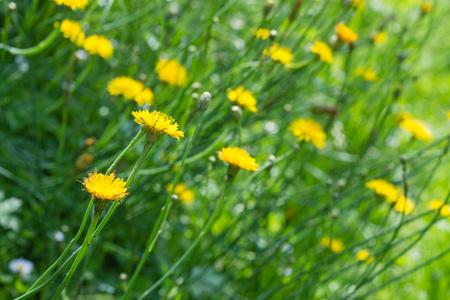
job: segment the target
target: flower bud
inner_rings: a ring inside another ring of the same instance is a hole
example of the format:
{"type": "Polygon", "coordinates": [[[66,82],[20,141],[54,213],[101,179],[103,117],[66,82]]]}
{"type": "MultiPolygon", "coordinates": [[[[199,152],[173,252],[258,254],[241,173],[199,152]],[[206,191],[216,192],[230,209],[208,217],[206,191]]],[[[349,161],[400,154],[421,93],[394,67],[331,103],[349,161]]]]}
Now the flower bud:
{"type": "Polygon", "coordinates": [[[210,104],[211,100],[211,94],[209,92],[206,92],[202,93],[198,102],[198,108],[202,110],[207,110],[210,104]]]}
{"type": "Polygon", "coordinates": [[[242,117],[242,111],[240,107],[235,105],[231,109],[231,114],[234,120],[239,122],[242,117]]]}
{"type": "Polygon", "coordinates": [[[267,16],[270,12],[272,9],[274,5],[274,0],[267,0],[267,1],[264,7],[264,16],[267,16]]]}

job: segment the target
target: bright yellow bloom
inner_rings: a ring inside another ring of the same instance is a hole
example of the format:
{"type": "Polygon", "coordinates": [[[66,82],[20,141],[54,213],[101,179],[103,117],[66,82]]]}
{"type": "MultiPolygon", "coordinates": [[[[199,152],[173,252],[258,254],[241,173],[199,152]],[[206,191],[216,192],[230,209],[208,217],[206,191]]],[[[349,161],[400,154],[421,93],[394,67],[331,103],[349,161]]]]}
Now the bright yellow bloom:
{"type": "Polygon", "coordinates": [[[161,112],[155,111],[151,112],[151,113],[147,110],[143,111],[139,110],[140,111],[132,112],[132,114],[135,118],[135,122],[144,126],[144,128],[147,132],[147,139],[154,143],[158,141],[160,137],[164,134],[166,134],[174,138],[180,139],[180,137],[184,137],[184,133],[178,130],[179,125],[175,122],[173,118],[161,112]]]}
{"type": "Polygon", "coordinates": [[[120,76],[115,78],[108,83],[107,89],[110,94],[114,96],[118,96],[121,95],[125,98],[130,100],[132,99],[143,90],[144,86],[142,82],[133,79],[129,77],[124,76],[120,76]]]}
{"type": "Polygon", "coordinates": [[[320,149],[325,146],[326,135],[321,125],[317,123],[314,119],[308,118],[300,118],[290,124],[288,130],[292,132],[299,142],[303,141],[307,142],[311,141],[315,146],[315,147],[320,149]]]}
{"type": "Polygon", "coordinates": [[[86,188],[86,190],[96,198],[101,200],[118,201],[129,193],[126,193],[127,189],[125,186],[126,182],[123,181],[123,179],[116,178],[114,173],[107,175],[101,174],[96,171],[93,173],[89,173],[89,178],[84,178],[82,183],[86,188]]]}
{"type": "Polygon", "coordinates": [[[317,40],[316,40],[311,48],[311,51],[319,56],[321,61],[325,62],[325,63],[329,64],[333,63],[333,53],[330,47],[325,43],[321,41],[317,40]]]}
{"type": "Polygon", "coordinates": [[[154,95],[151,89],[149,88],[145,88],[145,89],[135,96],[134,100],[136,101],[139,106],[143,106],[146,102],[148,104],[152,104],[154,103],[153,101],[154,95]]]}
{"type": "Polygon", "coordinates": [[[269,38],[270,36],[270,30],[265,28],[258,28],[260,29],[255,29],[252,31],[252,35],[263,40],[265,40],[269,38]]]}
{"type": "Polygon", "coordinates": [[[235,167],[246,170],[253,171],[257,171],[259,165],[255,161],[255,159],[251,157],[249,153],[244,150],[237,147],[230,147],[226,148],[222,148],[218,153],[218,157],[223,161],[235,167]]]}
{"type": "Polygon", "coordinates": [[[347,43],[351,43],[355,42],[358,38],[358,34],[357,34],[352,30],[346,26],[343,22],[341,22],[336,26],[335,30],[337,34],[339,39],[343,42],[347,43]]]}
{"type": "Polygon", "coordinates": [[[254,97],[250,91],[246,90],[241,86],[239,86],[233,90],[230,90],[227,95],[230,101],[235,102],[239,105],[239,106],[244,107],[252,112],[257,112],[257,108],[256,107],[257,101],[254,97]]]}
{"type": "Polygon", "coordinates": [[[379,32],[374,35],[372,40],[375,46],[379,46],[383,44],[388,40],[388,36],[386,32],[379,32]]]}
{"type": "Polygon", "coordinates": [[[365,186],[370,189],[374,191],[378,194],[386,197],[389,203],[396,202],[400,196],[401,195],[401,191],[396,188],[395,186],[388,182],[382,179],[376,179],[366,182],[365,186]]]}
{"type": "Polygon", "coordinates": [[[440,208],[440,213],[443,217],[447,217],[450,216],[450,206],[449,204],[445,204],[445,202],[441,200],[431,200],[428,204],[428,206],[429,208],[438,212],[440,208]]]}
{"type": "Polygon", "coordinates": [[[160,59],[156,66],[156,71],[158,75],[159,80],[163,81],[175,86],[182,86],[186,85],[187,81],[187,72],[185,68],[174,59],[170,60],[160,59]]]}
{"type": "Polygon", "coordinates": [[[365,261],[369,264],[373,262],[375,259],[375,257],[374,256],[370,256],[370,252],[367,250],[359,250],[356,255],[357,259],[361,261],[365,261]]]}
{"type": "Polygon", "coordinates": [[[345,246],[344,245],[339,239],[334,239],[336,238],[331,239],[328,237],[324,237],[319,240],[320,245],[321,245],[328,248],[334,253],[340,253],[345,250],[345,246]]]}
{"type": "Polygon", "coordinates": [[[400,112],[398,112],[394,115],[394,119],[398,122],[399,122],[406,119],[412,119],[413,117],[411,113],[404,111],[400,112]]]}
{"type": "Polygon", "coordinates": [[[419,120],[415,119],[405,119],[400,122],[399,126],[404,130],[410,132],[413,136],[414,138],[419,139],[425,141],[430,141],[432,138],[432,132],[428,126],[423,122],[419,120]]]}
{"type": "MultiPolygon", "coordinates": [[[[192,203],[194,201],[195,197],[194,193],[185,186],[185,185],[181,183],[176,185],[174,192],[178,197],[179,200],[188,205],[192,203]]],[[[167,184],[167,191],[170,193],[173,187],[173,184],[169,184],[168,186],[167,184]]]]}
{"type": "Polygon", "coordinates": [[[263,54],[266,55],[270,55],[273,60],[281,63],[286,65],[290,65],[293,57],[292,51],[288,48],[280,46],[277,42],[270,47],[263,50],[263,54]]]}
{"type": "Polygon", "coordinates": [[[376,81],[378,77],[376,72],[370,69],[361,68],[357,68],[355,71],[355,74],[360,77],[364,80],[367,81],[372,82],[376,81]]]}
{"type": "Polygon", "coordinates": [[[363,10],[365,8],[365,4],[364,0],[352,0],[351,5],[351,6],[356,8],[360,10],[363,10]]]}
{"type": "Polygon", "coordinates": [[[54,0],[54,2],[58,5],[64,5],[69,7],[73,10],[80,8],[82,11],[88,4],[88,0],[54,0]]]}
{"type": "Polygon", "coordinates": [[[81,47],[83,44],[85,40],[85,34],[81,27],[81,23],[75,21],[69,20],[63,20],[60,27],[60,31],[62,32],[64,37],[70,39],[70,41],[74,43],[78,46],[81,47]]]}
{"type": "Polygon", "coordinates": [[[424,2],[421,6],[422,11],[424,14],[428,13],[432,10],[433,6],[433,4],[432,3],[427,1],[428,2],[424,2]]]}
{"type": "Polygon", "coordinates": [[[114,50],[112,45],[110,41],[106,38],[102,36],[98,35],[93,35],[86,38],[86,39],[84,43],[83,48],[88,52],[93,55],[98,55],[105,59],[110,59],[113,55],[114,50]]]}
{"type": "Polygon", "coordinates": [[[414,202],[411,200],[402,196],[402,197],[399,198],[394,207],[395,210],[402,213],[409,214],[412,212],[415,206],[414,202]]]}
{"type": "Polygon", "coordinates": [[[449,110],[446,115],[448,117],[446,118],[450,120],[450,110],[449,110]]]}

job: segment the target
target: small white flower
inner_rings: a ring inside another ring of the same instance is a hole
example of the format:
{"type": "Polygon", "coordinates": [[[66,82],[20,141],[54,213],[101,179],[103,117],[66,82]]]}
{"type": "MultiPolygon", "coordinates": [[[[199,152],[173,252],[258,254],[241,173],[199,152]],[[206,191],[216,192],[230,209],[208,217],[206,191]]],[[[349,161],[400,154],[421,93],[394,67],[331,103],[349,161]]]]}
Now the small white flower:
{"type": "Polygon", "coordinates": [[[12,272],[16,273],[20,273],[20,276],[26,278],[33,271],[34,267],[34,266],[33,262],[32,262],[21,257],[21,258],[13,260],[9,263],[9,267],[12,272]]]}
{"type": "Polygon", "coordinates": [[[63,242],[65,237],[64,233],[62,231],[58,230],[55,231],[50,235],[52,239],[56,241],[57,242],[63,242]]]}

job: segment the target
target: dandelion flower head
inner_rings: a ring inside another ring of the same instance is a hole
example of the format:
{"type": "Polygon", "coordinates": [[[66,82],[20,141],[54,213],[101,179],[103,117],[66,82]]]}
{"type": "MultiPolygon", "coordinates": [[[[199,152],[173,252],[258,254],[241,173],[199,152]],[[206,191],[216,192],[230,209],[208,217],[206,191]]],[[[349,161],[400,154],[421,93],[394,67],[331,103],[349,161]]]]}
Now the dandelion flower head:
{"type": "Polygon", "coordinates": [[[397,201],[397,200],[401,194],[401,191],[396,188],[395,186],[388,182],[382,179],[375,179],[370,181],[369,181],[364,185],[368,188],[374,191],[378,194],[386,197],[388,202],[391,203],[397,201]]]}
{"type": "Polygon", "coordinates": [[[85,38],[85,34],[83,30],[82,31],[81,23],[75,21],[69,20],[63,20],[61,23],[60,27],[60,31],[62,32],[64,37],[67,38],[78,46],[80,47],[84,44],[85,38]]]}
{"type": "Polygon", "coordinates": [[[19,273],[21,277],[26,278],[33,271],[34,267],[34,266],[33,262],[32,262],[21,257],[22,258],[12,260],[9,264],[9,266],[10,270],[14,273],[19,273]]]}
{"type": "Polygon", "coordinates": [[[300,118],[295,121],[289,126],[288,130],[292,132],[299,142],[303,141],[307,142],[311,141],[315,146],[315,147],[320,149],[325,146],[326,135],[321,125],[313,119],[309,118],[300,118]]]}
{"type": "MultiPolygon", "coordinates": [[[[174,190],[174,194],[177,195],[179,200],[185,204],[189,205],[193,203],[195,196],[193,192],[187,188],[184,184],[181,183],[176,185],[174,190]]],[[[168,185],[167,186],[167,190],[170,194],[171,190],[172,192],[173,184],[170,184],[168,185]]]]}
{"type": "Polygon", "coordinates": [[[125,186],[126,182],[123,181],[123,179],[115,178],[115,173],[108,175],[101,174],[96,171],[93,173],[89,173],[88,178],[84,178],[82,183],[85,187],[87,192],[88,192],[97,199],[101,200],[118,201],[124,197],[129,193],[126,193],[127,189],[125,186]]]}
{"type": "Polygon", "coordinates": [[[134,97],[134,99],[140,107],[147,103],[147,104],[151,104],[155,103],[153,101],[154,95],[151,89],[150,88],[146,88],[143,90],[134,97]]]}
{"type": "Polygon", "coordinates": [[[335,238],[331,239],[328,237],[324,237],[319,240],[320,245],[321,245],[328,248],[334,253],[340,253],[345,250],[345,247],[343,243],[339,240],[335,238]]]}
{"type": "Polygon", "coordinates": [[[152,91],[148,88],[143,89],[145,88],[142,82],[133,79],[129,77],[124,76],[120,76],[115,78],[108,83],[107,89],[110,94],[114,96],[118,96],[120,95],[127,99],[133,99],[141,106],[146,103],[153,104],[153,100],[154,96],[152,91]]]}
{"type": "Polygon", "coordinates": [[[449,119],[450,121],[450,110],[449,110],[446,115],[447,119],[449,119]]]}
{"type": "Polygon", "coordinates": [[[431,2],[427,1],[423,3],[422,2],[421,8],[423,13],[425,14],[430,12],[433,8],[433,4],[431,2]]]}
{"type": "Polygon", "coordinates": [[[88,4],[88,0],[54,0],[54,2],[58,5],[64,5],[69,7],[73,10],[79,8],[83,11],[88,4]]]}
{"type": "Polygon", "coordinates": [[[378,75],[377,74],[374,70],[363,68],[358,68],[355,70],[355,74],[360,77],[365,81],[372,82],[376,81],[378,79],[378,75]]]}
{"type": "Polygon", "coordinates": [[[379,46],[383,44],[388,40],[388,36],[386,32],[377,32],[373,37],[373,39],[372,39],[375,46],[379,46]]]}
{"type": "Polygon", "coordinates": [[[274,61],[279,62],[286,65],[290,65],[293,57],[292,51],[288,48],[281,46],[277,43],[275,43],[271,47],[263,49],[263,54],[266,55],[270,55],[270,56],[274,61]]]}
{"type": "Polygon", "coordinates": [[[365,8],[365,4],[364,0],[352,0],[351,2],[351,6],[360,10],[363,10],[365,8]]]}
{"type": "Polygon", "coordinates": [[[440,214],[444,217],[446,217],[450,216],[450,206],[449,204],[445,204],[445,202],[441,200],[431,200],[428,204],[429,209],[434,210],[437,212],[440,210],[440,214]]]}
{"type": "Polygon", "coordinates": [[[400,122],[403,120],[407,119],[411,119],[413,118],[412,114],[406,111],[399,111],[401,112],[397,112],[394,116],[395,121],[400,122]]]}
{"type": "Polygon", "coordinates": [[[413,210],[415,206],[414,202],[411,200],[402,196],[397,201],[394,207],[395,210],[402,213],[404,212],[404,214],[410,214],[413,210]]]}
{"type": "Polygon", "coordinates": [[[156,66],[156,71],[158,74],[159,81],[160,80],[174,86],[182,86],[186,85],[187,81],[187,72],[185,68],[174,59],[170,60],[160,59],[156,66]]]}
{"type": "Polygon", "coordinates": [[[254,97],[250,91],[246,90],[241,86],[238,86],[238,87],[234,89],[229,91],[227,95],[230,101],[235,102],[239,105],[239,106],[244,107],[252,112],[257,112],[257,108],[256,107],[257,101],[254,97]]]}
{"type": "Polygon", "coordinates": [[[316,40],[311,48],[311,51],[319,56],[320,60],[328,64],[334,63],[333,62],[333,53],[330,47],[325,43],[321,41],[317,40],[316,40]]]}
{"type": "Polygon", "coordinates": [[[226,148],[223,148],[218,152],[218,156],[222,161],[240,169],[252,171],[256,171],[259,167],[254,158],[252,158],[248,152],[244,150],[237,147],[230,147],[226,148]]]}
{"type": "Polygon", "coordinates": [[[93,35],[86,38],[83,47],[86,51],[92,55],[98,55],[105,59],[110,59],[113,55],[114,49],[111,43],[108,39],[103,36],[99,35],[93,35]]]}
{"type": "Polygon", "coordinates": [[[184,137],[184,133],[178,130],[179,125],[175,122],[173,118],[161,112],[157,111],[149,112],[148,110],[142,111],[140,110],[132,112],[136,123],[141,124],[147,132],[147,137],[153,139],[153,142],[157,142],[162,135],[166,134],[178,140],[182,137],[184,137]]]}
{"type": "Polygon", "coordinates": [[[265,40],[269,38],[270,36],[270,30],[265,28],[258,28],[260,29],[255,29],[252,31],[252,35],[263,40],[265,40]]]}
{"type": "Polygon", "coordinates": [[[339,39],[343,42],[347,43],[351,43],[355,42],[358,38],[358,34],[356,33],[348,27],[342,22],[341,22],[336,26],[335,30],[337,34],[339,39]]]}
{"type": "Polygon", "coordinates": [[[413,119],[405,119],[400,122],[399,126],[404,130],[410,132],[413,136],[415,138],[424,141],[430,141],[432,138],[432,132],[428,126],[423,122],[421,120],[413,119]]]}

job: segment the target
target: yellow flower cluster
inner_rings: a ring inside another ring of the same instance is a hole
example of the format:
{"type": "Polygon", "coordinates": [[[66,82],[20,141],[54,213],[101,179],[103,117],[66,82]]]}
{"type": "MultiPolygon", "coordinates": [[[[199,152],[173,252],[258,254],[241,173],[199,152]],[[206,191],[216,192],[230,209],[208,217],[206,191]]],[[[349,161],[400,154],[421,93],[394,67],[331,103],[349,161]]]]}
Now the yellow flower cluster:
{"type": "Polygon", "coordinates": [[[112,57],[114,50],[114,49],[111,43],[108,39],[103,36],[94,34],[94,35],[87,37],[83,45],[83,48],[89,53],[93,55],[98,55],[105,59],[108,59],[112,57]]]}
{"type": "Polygon", "coordinates": [[[238,86],[238,87],[234,89],[229,91],[227,95],[228,99],[233,102],[236,102],[239,106],[244,107],[254,113],[258,111],[256,107],[257,101],[254,97],[250,91],[246,90],[241,86],[238,86]]]}
{"type": "Polygon", "coordinates": [[[358,38],[358,34],[357,34],[343,23],[344,22],[340,22],[336,27],[335,30],[337,34],[340,41],[347,43],[351,43],[355,42],[358,38]]]}
{"type": "Polygon", "coordinates": [[[370,255],[370,252],[367,250],[359,250],[356,254],[357,259],[361,261],[365,261],[369,264],[373,262],[375,259],[375,257],[370,255]]]}
{"type": "Polygon", "coordinates": [[[450,206],[449,204],[445,204],[445,202],[441,200],[431,200],[428,204],[429,209],[434,210],[435,210],[437,214],[438,210],[443,217],[447,217],[450,216],[450,206]]]}
{"type": "MultiPolygon", "coordinates": [[[[193,203],[191,202],[193,202],[195,198],[194,193],[190,190],[183,184],[182,183],[176,185],[174,190],[174,194],[177,195],[179,200],[188,205],[193,203]]],[[[167,184],[167,192],[171,193],[173,186],[173,184],[169,184],[168,186],[167,184]]]]}
{"type": "Polygon", "coordinates": [[[266,55],[270,55],[270,56],[273,60],[282,64],[289,65],[290,65],[293,57],[292,51],[288,48],[281,46],[277,43],[275,43],[271,47],[263,49],[263,54],[266,55]]]}
{"type": "Polygon", "coordinates": [[[186,85],[187,81],[187,72],[185,68],[174,59],[170,60],[160,59],[156,66],[156,71],[158,74],[159,81],[160,80],[174,86],[182,86],[186,85]]]}
{"type": "Polygon", "coordinates": [[[256,171],[259,167],[254,158],[252,158],[248,152],[244,150],[237,147],[222,148],[218,153],[218,157],[223,161],[237,168],[252,171],[256,171]]]}
{"type": "Polygon", "coordinates": [[[385,196],[388,203],[395,203],[394,208],[396,211],[401,212],[406,214],[410,214],[413,210],[415,206],[414,202],[411,200],[402,196],[402,192],[390,183],[382,179],[375,179],[366,183],[365,186],[370,189],[375,191],[379,195],[385,196]]]}
{"type": "Polygon", "coordinates": [[[333,253],[340,253],[344,251],[345,250],[345,246],[344,245],[340,240],[335,238],[331,239],[329,238],[331,237],[324,237],[319,240],[319,244],[330,249],[333,253]]]}
{"type": "Polygon", "coordinates": [[[102,200],[117,201],[127,195],[126,191],[129,188],[125,188],[126,181],[125,183],[122,179],[116,178],[114,173],[107,175],[101,174],[96,171],[93,173],[89,173],[88,178],[84,178],[82,183],[86,188],[86,190],[96,198],[102,200]]]}
{"type": "Polygon", "coordinates": [[[265,28],[258,28],[260,29],[255,29],[252,31],[252,35],[263,40],[265,40],[269,38],[270,36],[270,30],[265,28]]]}
{"type": "Polygon", "coordinates": [[[319,56],[320,60],[328,64],[332,64],[333,62],[333,53],[330,47],[325,43],[321,41],[317,40],[316,40],[311,48],[311,51],[319,56]]]}
{"type": "Polygon", "coordinates": [[[414,138],[424,141],[430,141],[432,138],[432,132],[430,129],[423,121],[411,118],[407,118],[405,119],[404,119],[400,122],[399,127],[406,131],[407,131],[412,134],[414,138]]]}
{"type": "Polygon", "coordinates": [[[138,105],[142,106],[146,103],[153,104],[154,95],[150,88],[145,88],[142,82],[133,79],[129,77],[124,76],[120,76],[112,80],[108,84],[107,89],[110,94],[114,96],[118,96],[121,95],[125,98],[129,100],[134,99],[138,105]]]}
{"type": "Polygon", "coordinates": [[[380,46],[385,43],[388,39],[388,36],[386,32],[378,32],[373,36],[372,40],[375,46],[380,46]]]}
{"type": "Polygon", "coordinates": [[[377,73],[373,70],[366,68],[356,68],[355,72],[356,76],[357,76],[361,77],[364,81],[373,82],[377,80],[378,78],[378,77],[377,73]]]}
{"type": "Polygon", "coordinates": [[[182,137],[184,137],[184,133],[178,130],[179,125],[174,121],[174,119],[161,112],[156,111],[150,112],[147,110],[143,111],[138,111],[132,112],[132,114],[135,118],[135,122],[142,125],[147,132],[147,140],[154,143],[158,141],[160,137],[164,134],[166,134],[178,140],[182,137]]]}
{"type": "Polygon", "coordinates": [[[88,0],[54,0],[54,2],[58,5],[64,5],[69,7],[73,10],[79,8],[83,11],[88,4],[88,0]]]}
{"type": "Polygon", "coordinates": [[[81,23],[75,21],[69,20],[63,20],[61,23],[60,27],[60,31],[62,32],[64,37],[69,39],[70,41],[74,43],[79,47],[83,46],[85,39],[85,34],[81,27],[81,23]]]}
{"type": "Polygon", "coordinates": [[[308,118],[300,118],[290,124],[288,130],[292,132],[294,136],[296,136],[298,141],[300,142],[304,141],[307,142],[311,141],[315,146],[315,147],[320,149],[325,146],[326,135],[321,125],[317,123],[314,119],[308,118]]]}

